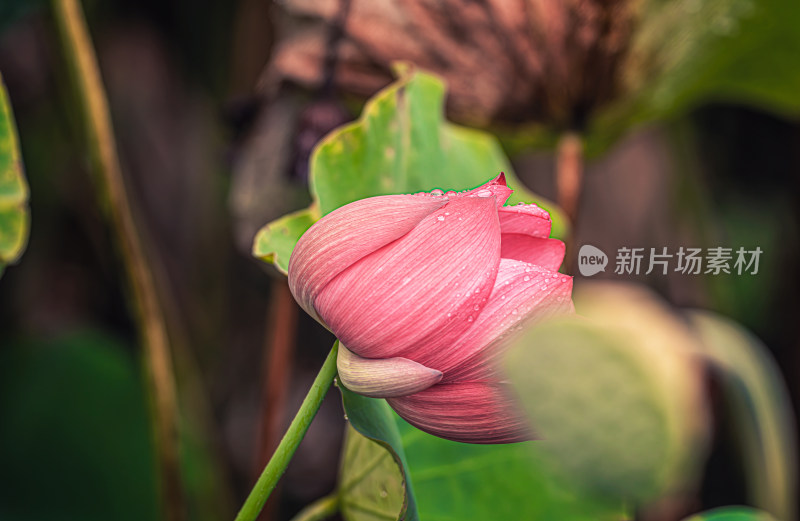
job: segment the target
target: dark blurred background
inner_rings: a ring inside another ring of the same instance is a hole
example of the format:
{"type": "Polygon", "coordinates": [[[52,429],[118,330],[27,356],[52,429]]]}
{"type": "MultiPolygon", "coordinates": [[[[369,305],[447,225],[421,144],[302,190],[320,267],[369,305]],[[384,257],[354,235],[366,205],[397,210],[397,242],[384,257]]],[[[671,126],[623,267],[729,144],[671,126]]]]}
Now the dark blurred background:
{"type": "MultiPolygon", "coordinates": [[[[253,235],[267,221],[308,204],[307,158],[316,140],[338,125],[355,118],[365,97],[391,81],[390,60],[408,58],[446,77],[452,91],[447,115],[457,122],[487,128],[501,136],[521,179],[538,194],[556,200],[554,137],[563,132],[587,132],[585,180],[574,242],[590,243],[610,253],[621,247],[760,246],[763,253],[758,277],[638,276],[678,306],[712,308],[738,320],[767,344],[783,370],[794,404],[799,403],[800,268],[800,125],[798,115],[723,96],[711,96],[643,124],[597,137],[591,114],[624,94],[620,72],[636,17],[624,2],[565,2],[547,22],[584,32],[579,42],[550,33],[526,43],[503,2],[464,4],[453,11],[414,1],[399,9],[394,3],[328,2],[94,0],[83,3],[107,90],[125,176],[156,272],[172,338],[182,413],[182,445],[191,519],[231,519],[309,386],[333,338],[295,306],[281,276],[249,255],[253,235]]],[[[31,196],[32,231],[26,253],[0,280],[0,519],[156,519],[154,469],[139,350],[120,260],[96,199],[48,3],[8,0],[0,10],[0,66],[16,119],[31,196]]],[[[334,487],[344,422],[337,394],[331,393],[268,509],[268,518],[285,519],[334,487]]],[[[722,423],[710,462],[702,499],[704,507],[743,502],[742,475],[722,423]]]]}

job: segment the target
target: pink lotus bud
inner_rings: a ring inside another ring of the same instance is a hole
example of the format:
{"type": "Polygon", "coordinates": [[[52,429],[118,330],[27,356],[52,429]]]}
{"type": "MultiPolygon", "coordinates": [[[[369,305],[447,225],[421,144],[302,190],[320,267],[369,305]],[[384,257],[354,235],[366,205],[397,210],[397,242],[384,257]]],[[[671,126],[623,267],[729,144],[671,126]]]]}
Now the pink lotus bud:
{"type": "Polygon", "coordinates": [[[289,285],[299,304],[337,336],[341,344],[338,361],[339,377],[347,388],[368,396],[385,398],[399,415],[422,430],[447,439],[475,443],[505,443],[531,439],[526,420],[511,399],[498,364],[510,334],[522,328],[522,324],[572,310],[572,278],[556,272],[564,257],[564,243],[549,237],[551,225],[549,214],[535,205],[502,206],[512,193],[502,176],[474,190],[458,193],[438,190],[421,194],[380,196],[356,201],[327,214],[302,236],[290,258],[289,285]]]}

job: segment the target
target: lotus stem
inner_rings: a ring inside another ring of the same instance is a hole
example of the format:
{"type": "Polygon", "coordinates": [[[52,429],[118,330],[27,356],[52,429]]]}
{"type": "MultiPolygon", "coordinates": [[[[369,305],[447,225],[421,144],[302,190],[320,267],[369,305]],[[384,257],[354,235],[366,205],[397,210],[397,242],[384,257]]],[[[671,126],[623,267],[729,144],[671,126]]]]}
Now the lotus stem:
{"type": "Polygon", "coordinates": [[[273,455],[258,479],[234,521],[255,521],[278,481],[285,471],[298,446],[304,437],[337,373],[336,364],[339,344],[337,340],[333,346],[301,406],[273,455]]]}

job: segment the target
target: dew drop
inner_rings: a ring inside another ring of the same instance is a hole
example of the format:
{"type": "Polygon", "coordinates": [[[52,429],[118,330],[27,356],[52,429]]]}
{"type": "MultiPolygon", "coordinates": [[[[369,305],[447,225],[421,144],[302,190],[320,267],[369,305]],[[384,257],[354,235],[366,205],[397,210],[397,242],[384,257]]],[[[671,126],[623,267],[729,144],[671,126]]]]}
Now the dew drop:
{"type": "Polygon", "coordinates": [[[445,217],[443,215],[439,215],[437,218],[438,222],[439,220],[440,222],[445,220],[445,217]]]}
{"type": "Polygon", "coordinates": [[[480,309],[480,306],[476,304],[476,306],[475,304],[473,308],[476,312],[477,311],[480,309]]]}
{"type": "Polygon", "coordinates": [[[441,196],[445,193],[440,189],[435,189],[430,192],[433,196],[441,196]]]}
{"type": "Polygon", "coordinates": [[[448,312],[447,315],[447,317],[451,317],[452,315],[453,314],[448,312]]]}
{"type": "Polygon", "coordinates": [[[347,414],[344,414],[344,420],[347,421],[349,420],[349,418],[347,414]]]}
{"type": "Polygon", "coordinates": [[[473,316],[470,315],[467,320],[469,322],[473,322],[474,319],[473,316]]]}
{"type": "Polygon", "coordinates": [[[489,190],[482,190],[478,192],[477,191],[476,195],[483,198],[490,197],[492,196],[492,192],[489,190]]]}
{"type": "Polygon", "coordinates": [[[502,295],[501,298],[501,300],[505,300],[506,296],[504,295],[502,295]]]}
{"type": "Polygon", "coordinates": [[[516,315],[518,313],[517,309],[513,309],[511,312],[512,315],[516,315]]]}
{"type": "Polygon", "coordinates": [[[530,277],[526,275],[523,279],[525,282],[530,281],[530,277]]]}

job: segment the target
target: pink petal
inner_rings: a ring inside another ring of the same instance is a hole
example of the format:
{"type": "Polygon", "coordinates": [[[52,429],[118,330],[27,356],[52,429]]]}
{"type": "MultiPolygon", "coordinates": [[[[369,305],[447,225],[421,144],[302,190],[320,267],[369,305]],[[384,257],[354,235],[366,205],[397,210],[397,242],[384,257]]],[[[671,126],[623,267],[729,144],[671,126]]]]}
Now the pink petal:
{"type": "Polygon", "coordinates": [[[338,374],[341,382],[345,387],[361,395],[378,398],[399,397],[419,392],[430,387],[440,381],[443,375],[440,371],[428,368],[416,362],[400,357],[377,359],[362,358],[348,350],[344,345],[340,343],[337,361],[338,374]]]}
{"type": "Polygon", "coordinates": [[[519,411],[508,387],[503,384],[473,383],[461,383],[459,384],[438,384],[426,390],[409,396],[387,399],[388,403],[400,416],[413,425],[424,431],[439,437],[460,442],[490,444],[519,442],[534,439],[527,422],[519,411]]]}
{"type": "Polygon", "coordinates": [[[288,274],[290,288],[298,303],[314,318],[321,321],[314,307],[314,298],[329,282],[346,268],[365,256],[408,233],[425,217],[448,203],[445,197],[421,198],[403,195],[390,195],[374,197],[353,202],[335,210],[313,225],[299,240],[290,259],[288,274]]]}
{"type": "Polygon", "coordinates": [[[498,371],[499,360],[508,344],[509,337],[522,328],[556,315],[574,312],[571,298],[572,278],[553,271],[547,270],[515,260],[501,259],[498,275],[489,301],[471,330],[458,341],[460,348],[456,354],[445,359],[437,358],[419,361],[424,364],[436,367],[446,373],[443,382],[488,381],[498,381],[504,377],[498,371]]]}
{"type": "Polygon", "coordinates": [[[484,197],[495,196],[498,208],[502,207],[513,192],[513,190],[507,187],[506,180],[503,172],[498,177],[493,180],[488,182],[481,186],[474,189],[459,193],[449,192],[446,195],[451,196],[484,197]]]}
{"type": "Polygon", "coordinates": [[[498,210],[501,228],[501,232],[505,234],[507,233],[522,234],[534,237],[546,238],[550,236],[551,228],[551,219],[549,213],[534,204],[520,204],[515,206],[503,207],[498,210]]]}
{"type": "Polygon", "coordinates": [[[476,318],[488,299],[496,275],[500,257],[500,234],[494,198],[465,197],[451,199],[447,205],[426,217],[408,234],[354,264],[329,283],[316,299],[315,307],[330,328],[351,351],[365,358],[405,357],[419,362],[425,352],[454,349],[453,343],[476,318]]]}
{"type": "Polygon", "coordinates": [[[543,267],[552,270],[558,270],[563,260],[565,252],[565,245],[561,240],[535,237],[516,233],[502,233],[501,258],[512,259],[543,267]]]}

